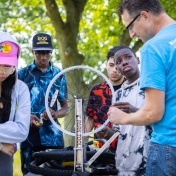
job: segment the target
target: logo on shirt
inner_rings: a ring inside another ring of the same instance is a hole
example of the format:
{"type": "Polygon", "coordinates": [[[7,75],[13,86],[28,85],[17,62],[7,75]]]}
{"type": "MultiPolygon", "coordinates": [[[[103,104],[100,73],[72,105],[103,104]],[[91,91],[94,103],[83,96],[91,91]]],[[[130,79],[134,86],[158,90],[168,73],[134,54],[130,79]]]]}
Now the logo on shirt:
{"type": "Polygon", "coordinates": [[[176,39],[173,40],[169,42],[170,45],[174,45],[176,43],[176,39]]]}

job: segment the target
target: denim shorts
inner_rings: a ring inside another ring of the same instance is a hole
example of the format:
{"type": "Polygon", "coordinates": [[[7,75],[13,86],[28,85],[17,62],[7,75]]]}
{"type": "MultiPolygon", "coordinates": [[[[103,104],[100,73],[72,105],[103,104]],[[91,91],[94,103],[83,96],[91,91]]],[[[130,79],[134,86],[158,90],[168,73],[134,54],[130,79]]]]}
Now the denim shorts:
{"type": "Polygon", "coordinates": [[[154,143],[151,142],[149,148],[148,158],[146,168],[146,176],[176,176],[176,147],[172,147],[167,145],[163,145],[154,143]]]}

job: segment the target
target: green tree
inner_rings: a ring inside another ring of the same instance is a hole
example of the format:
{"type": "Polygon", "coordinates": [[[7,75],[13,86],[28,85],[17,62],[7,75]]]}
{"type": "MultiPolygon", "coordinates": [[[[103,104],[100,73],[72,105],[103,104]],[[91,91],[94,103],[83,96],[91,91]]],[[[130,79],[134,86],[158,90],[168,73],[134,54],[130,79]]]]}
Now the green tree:
{"type": "MultiPolygon", "coordinates": [[[[137,51],[143,43],[137,40],[133,41],[129,37],[128,31],[126,31],[124,26],[119,19],[117,12],[117,6],[120,0],[47,0],[37,0],[39,1],[32,0],[28,1],[22,0],[1,0],[0,4],[1,12],[0,10],[1,17],[0,22],[2,30],[8,31],[15,34],[22,46],[22,56],[27,62],[28,65],[32,59],[32,55],[30,51],[31,47],[31,37],[38,32],[44,31],[48,32],[53,36],[53,40],[56,51],[56,60],[62,63],[63,68],[65,68],[74,65],[82,64],[89,65],[93,67],[99,68],[104,60],[107,52],[109,48],[115,45],[130,45],[137,51]]],[[[176,19],[176,0],[167,1],[161,0],[163,6],[167,13],[176,19]]]]}
{"type": "MultiPolygon", "coordinates": [[[[118,16],[117,11],[117,6],[120,0],[47,0],[32,0],[28,1],[24,0],[0,0],[0,11],[1,19],[0,17],[1,30],[7,31],[13,33],[18,39],[22,46],[22,53],[21,57],[25,59],[28,65],[33,60],[31,50],[31,37],[38,32],[49,32],[53,37],[53,42],[56,49],[54,58],[57,63],[61,63],[63,69],[74,65],[88,65],[101,70],[107,52],[112,46],[119,45],[127,45],[132,47],[136,51],[142,46],[142,42],[139,40],[131,40],[127,31],[118,16]]],[[[176,19],[176,0],[167,1],[161,0],[163,6],[167,13],[176,19]]]]}

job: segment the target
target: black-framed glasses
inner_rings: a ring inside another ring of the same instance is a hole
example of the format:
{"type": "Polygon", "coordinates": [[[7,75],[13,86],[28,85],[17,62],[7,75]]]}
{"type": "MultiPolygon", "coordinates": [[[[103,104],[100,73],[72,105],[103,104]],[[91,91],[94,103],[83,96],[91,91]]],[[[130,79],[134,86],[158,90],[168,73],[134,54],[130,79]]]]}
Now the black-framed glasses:
{"type": "Polygon", "coordinates": [[[140,15],[142,13],[140,13],[129,23],[130,24],[126,26],[126,29],[130,31],[132,29],[130,28],[131,26],[136,20],[140,15]]]}
{"type": "Polygon", "coordinates": [[[37,56],[41,56],[42,55],[47,56],[52,54],[52,51],[50,50],[36,50],[38,51],[34,51],[34,54],[37,56]]]}

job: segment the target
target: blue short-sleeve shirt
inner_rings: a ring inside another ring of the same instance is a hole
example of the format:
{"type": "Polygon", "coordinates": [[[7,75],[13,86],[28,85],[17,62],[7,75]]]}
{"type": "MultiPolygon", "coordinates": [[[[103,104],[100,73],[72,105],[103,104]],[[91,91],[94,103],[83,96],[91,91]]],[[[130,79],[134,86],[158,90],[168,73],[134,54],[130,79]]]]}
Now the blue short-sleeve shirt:
{"type": "Polygon", "coordinates": [[[152,39],[145,43],[141,50],[141,56],[142,60],[141,65],[141,73],[140,77],[141,83],[140,82],[141,89],[151,88],[159,90],[165,92],[165,110],[162,119],[158,122],[153,123],[153,131],[151,141],[155,143],[162,144],[170,145],[171,146],[176,147],[176,31],[176,23],[165,27],[158,32],[152,39]]]}

